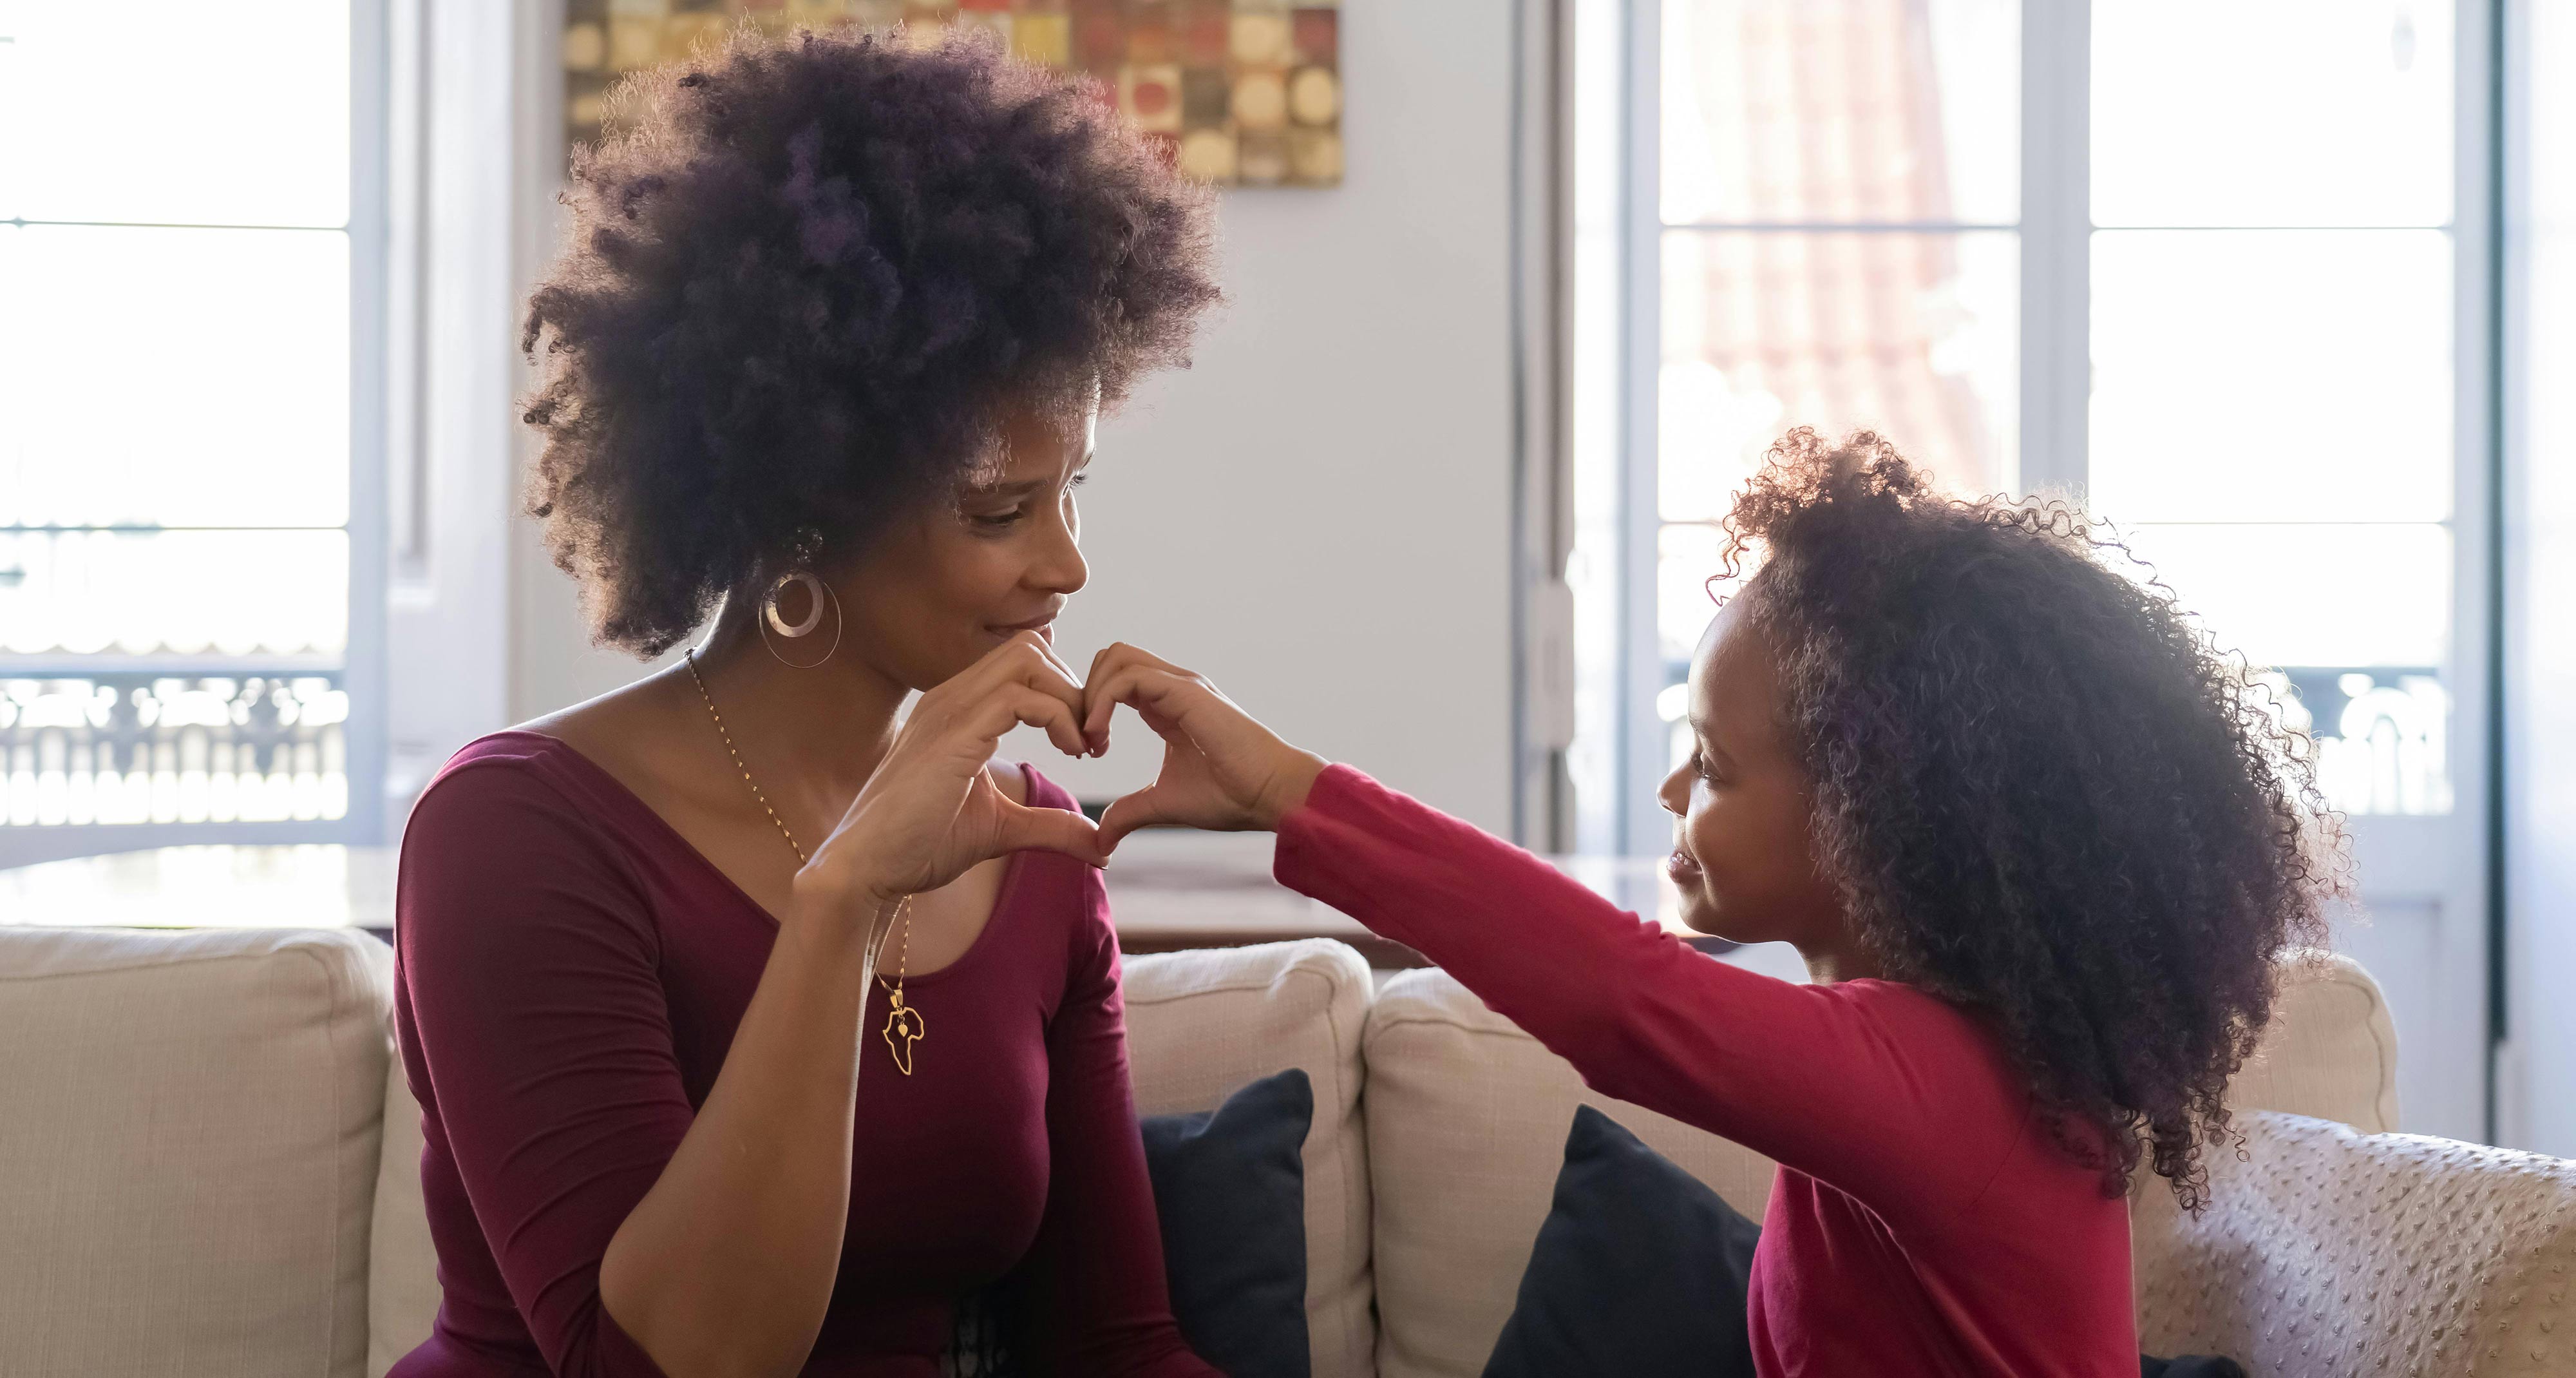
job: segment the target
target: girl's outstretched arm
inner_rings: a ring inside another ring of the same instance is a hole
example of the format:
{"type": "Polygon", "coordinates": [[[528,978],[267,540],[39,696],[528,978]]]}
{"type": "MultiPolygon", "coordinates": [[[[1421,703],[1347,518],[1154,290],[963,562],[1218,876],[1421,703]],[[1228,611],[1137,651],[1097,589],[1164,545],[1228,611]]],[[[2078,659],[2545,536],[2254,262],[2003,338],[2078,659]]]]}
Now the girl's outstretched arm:
{"type": "Polygon", "coordinates": [[[1150,823],[1277,831],[1276,878],[1421,952],[1573,1065],[1594,1088],[1728,1137],[1891,1210],[1964,1209],[2035,1126],[2002,1054],[1959,1012],[1906,986],[1869,980],[1820,987],[1777,981],[1704,956],[1658,926],[1621,910],[1535,855],[1282,741],[1196,675],[1123,645],[1102,653],[1085,688],[1085,735],[1105,748],[1110,707],[1133,704],[1168,745],[1163,771],[1153,784],[1114,803],[1102,821],[1104,846],[1150,823]]]}

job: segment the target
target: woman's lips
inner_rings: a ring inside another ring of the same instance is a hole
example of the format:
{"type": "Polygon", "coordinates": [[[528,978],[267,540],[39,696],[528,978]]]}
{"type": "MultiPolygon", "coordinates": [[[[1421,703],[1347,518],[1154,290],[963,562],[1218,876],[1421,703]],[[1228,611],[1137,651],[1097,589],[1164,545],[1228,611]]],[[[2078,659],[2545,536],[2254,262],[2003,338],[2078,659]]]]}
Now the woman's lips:
{"type": "Polygon", "coordinates": [[[998,625],[991,628],[997,635],[1006,640],[1019,632],[1033,631],[1051,646],[1053,638],[1054,616],[1050,616],[1014,624],[998,625]]]}
{"type": "Polygon", "coordinates": [[[1665,868],[1668,877],[1678,884],[1696,883],[1702,873],[1697,861],[1678,848],[1667,857],[1665,868]]]}

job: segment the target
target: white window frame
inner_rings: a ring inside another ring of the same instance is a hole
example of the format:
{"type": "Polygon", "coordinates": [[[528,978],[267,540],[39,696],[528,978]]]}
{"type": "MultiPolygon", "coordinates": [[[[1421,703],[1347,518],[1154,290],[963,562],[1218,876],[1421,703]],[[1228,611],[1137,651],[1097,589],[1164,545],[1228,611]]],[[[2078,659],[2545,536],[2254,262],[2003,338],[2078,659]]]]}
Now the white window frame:
{"type": "MultiPolygon", "coordinates": [[[[2499,401],[2495,355],[2502,288],[2495,274],[2495,0],[2458,0],[2454,217],[2455,459],[2453,653],[2444,673],[2452,698],[2454,811],[2442,816],[2363,816],[2348,819],[2361,908],[2428,906],[2442,914],[2430,944],[2374,949],[2373,929],[2355,929],[2349,942],[2365,963],[2429,962],[2433,1008],[2413,1017],[2406,1065],[2444,1070],[2413,1080],[2405,1110],[2407,1128],[2470,1138],[2493,1138],[2494,944],[2493,763],[2500,576],[2494,537],[2499,401]]],[[[1621,544],[1613,603],[1621,626],[1613,835],[1630,854],[1653,855],[1669,847],[1670,823],[1652,797],[1667,768],[1668,734],[1651,701],[1663,684],[1656,621],[1658,387],[1661,355],[1660,52],[1663,0],[1609,0],[1622,8],[1620,436],[1621,544]]],[[[2021,210],[2018,226],[1949,223],[1865,228],[1939,230],[2018,228],[2020,244],[2020,489],[2085,492],[2090,381],[2089,4],[2023,0],[2021,210]]],[[[1730,230],[1848,230],[1851,225],[1752,225],[1730,230]]]]}
{"type": "MultiPolygon", "coordinates": [[[[385,834],[384,767],[387,740],[385,522],[388,279],[388,0],[350,0],[350,195],[348,220],[350,369],[348,628],[344,654],[337,668],[351,707],[345,733],[348,812],[336,820],[45,824],[0,827],[0,868],[77,856],[175,845],[376,842],[385,834]]],[[[310,673],[316,666],[302,656],[0,655],[0,677],[65,678],[95,672],[146,672],[178,678],[310,673]]]]}

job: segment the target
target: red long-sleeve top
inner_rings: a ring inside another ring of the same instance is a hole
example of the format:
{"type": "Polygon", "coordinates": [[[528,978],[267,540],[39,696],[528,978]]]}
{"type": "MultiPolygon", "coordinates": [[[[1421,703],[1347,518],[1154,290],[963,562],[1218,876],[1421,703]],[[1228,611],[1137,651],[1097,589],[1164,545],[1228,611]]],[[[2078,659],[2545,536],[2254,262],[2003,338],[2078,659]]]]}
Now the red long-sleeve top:
{"type": "Polygon", "coordinates": [[[1714,1132],[1779,1162],[1752,1271],[1748,1323],[1762,1375],[2070,1375],[2133,1378],[2137,1370],[2126,1201],[2102,1195],[2098,1177],[2056,1149],[1995,1039],[1961,1011],[1904,984],[1864,979],[1823,986],[1784,983],[1705,957],[1659,927],[1623,912],[1535,856],[1383,787],[1349,767],[1331,766],[1277,830],[1275,878],[1415,948],[1575,1067],[1593,1089],[1714,1132]]]}
{"type": "MultiPolygon", "coordinates": [[[[509,731],[468,745],[426,790],[407,827],[398,883],[396,1019],[404,1070],[424,1116],[423,1186],[444,1298],[431,1339],[395,1366],[394,1378],[660,1377],[657,1366],[602,1307],[597,1276],[609,1239],[667,1165],[714,1082],[776,938],[776,922],[603,769],[553,737],[509,731]]],[[[845,1378],[930,1378],[962,1295],[1011,1274],[1026,1282],[1028,1358],[1040,1373],[1217,1378],[1183,1343],[1170,1313],[1158,1229],[1128,1082],[1117,948],[1099,873],[1059,853],[1015,853],[987,928],[953,966],[906,981],[906,998],[928,1022],[911,1077],[899,1073],[882,1038],[887,993],[871,990],[862,1025],[858,1123],[845,1245],[828,1312],[804,1373],[845,1378]]],[[[1070,809],[1063,791],[1030,772],[1029,803],[1070,809]]]]}

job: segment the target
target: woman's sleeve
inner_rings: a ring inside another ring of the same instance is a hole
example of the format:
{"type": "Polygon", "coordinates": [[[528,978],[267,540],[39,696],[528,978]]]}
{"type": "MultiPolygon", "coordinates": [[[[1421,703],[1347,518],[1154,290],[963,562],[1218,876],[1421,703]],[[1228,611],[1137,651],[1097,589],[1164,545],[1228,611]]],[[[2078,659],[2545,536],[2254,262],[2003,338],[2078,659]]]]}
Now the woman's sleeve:
{"type": "Polygon", "coordinates": [[[1036,1242],[1019,1272],[1026,1281],[1025,1333],[1038,1374],[1067,1378],[1222,1378],[1186,1346],[1171,1312],[1159,1227],[1129,1080],[1116,940],[1101,875],[1085,866],[1085,921],[1073,941],[1066,993],[1048,1029],[1050,1078],[1046,1109],[1052,1163],[1047,1203],[1036,1242]]]}
{"type": "Polygon", "coordinates": [[[407,827],[398,883],[397,952],[422,1077],[480,1229],[515,1304],[553,1373],[563,1378],[662,1378],[657,1366],[605,1311],[599,1288],[600,1263],[614,1233],[666,1167],[692,1122],[657,973],[658,943],[638,887],[571,802],[523,768],[497,760],[450,770],[422,798],[407,827]]]}
{"type": "Polygon", "coordinates": [[[2010,1081],[1955,1075],[1963,1057],[1993,1063],[1959,1016],[1919,993],[1881,981],[1808,986],[1775,980],[1705,956],[1659,926],[1626,913],[1541,859],[1336,764],[1319,775],[1307,802],[1278,825],[1275,878],[1414,948],[1570,1063],[1592,1088],[1730,1138],[1875,1204],[1895,1182],[1909,1201],[1961,1205],[1975,1196],[2018,1132],[2021,1115],[1987,1095],[2010,1081]]]}

